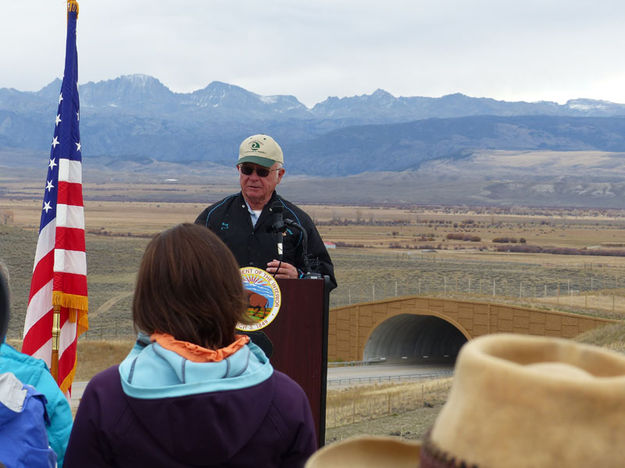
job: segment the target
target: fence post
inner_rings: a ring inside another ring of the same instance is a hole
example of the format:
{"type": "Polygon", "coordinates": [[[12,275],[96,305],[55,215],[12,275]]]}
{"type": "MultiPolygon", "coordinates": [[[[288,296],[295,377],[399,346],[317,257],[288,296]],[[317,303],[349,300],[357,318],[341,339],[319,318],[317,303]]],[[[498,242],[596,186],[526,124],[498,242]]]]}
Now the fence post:
{"type": "Polygon", "coordinates": [[[494,297],[496,294],[496,281],[497,280],[493,279],[493,289],[492,296],[494,297]]]}

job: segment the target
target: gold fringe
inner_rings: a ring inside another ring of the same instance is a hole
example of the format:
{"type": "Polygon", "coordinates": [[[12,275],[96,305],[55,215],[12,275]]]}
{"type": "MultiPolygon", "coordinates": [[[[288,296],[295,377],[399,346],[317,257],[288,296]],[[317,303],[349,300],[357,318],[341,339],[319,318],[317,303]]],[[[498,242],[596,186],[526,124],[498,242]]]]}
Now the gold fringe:
{"type": "Polygon", "coordinates": [[[66,394],[73,382],[75,376],[77,365],[77,357],[72,367],[72,369],[62,382],[61,382],[59,386],[63,394],[66,394]]]}
{"type": "Polygon", "coordinates": [[[76,12],[76,16],[78,20],[79,9],[78,1],[74,0],[67,0],[67,12],[76,12]]]}
{"type": "MultiPolygon", "coordinates": [[[[87,312],[88,308],[88,298],[85,296],[68,294],[61,291],[53,291],[52,304],[71,309],[76,309],[87,312]]],[[[70,318],[72,317],[70,314],[70,318]]]]}
{"type": "Polygon", "coordinates": [[[87,311],[77,309],[73,309],[69,308],[68,311],[69,315],[68,320],[73,323],[77,323],[77,338],[83,333],[88,330],[88,316],[87,311]]]}
{"type": "Polygon", "coordinates": [[[88,320],[88,315],[86,311],[77,311],[78,315],[77,326],[77,337],[78,337],[86,331],[87,331],[89,327],[88,320]]]}

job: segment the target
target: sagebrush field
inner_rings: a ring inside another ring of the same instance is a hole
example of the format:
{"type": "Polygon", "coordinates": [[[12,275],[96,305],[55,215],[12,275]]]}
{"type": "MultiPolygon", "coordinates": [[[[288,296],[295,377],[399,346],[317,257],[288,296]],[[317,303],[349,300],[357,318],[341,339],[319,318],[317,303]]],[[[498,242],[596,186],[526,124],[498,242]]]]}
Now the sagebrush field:
{"type": "MultiPolygon", "coordinates": [[[[521,304],[613,318],[625,318],[625,257],[619,255],[625,250],[625,210],[550,210],[522,208],[391,206],[303,205],[304,209],[313,217],[325,241],[337,246],[330,250],[339,286],[331,295],[331,306],[409,295],[430,295],[521,304]],[[543,252],[508,252],[515,249],[541,248],[543,252]],[[560,248],[560,254],[546,253],[560,248]]],[[[95,373],[121,360],[131,346],[133,334],[130,312],[135,276],[145,246],[153,234],[179,222],[192,222],[205,206],[231,191],[232,187],[102,184],[85,187],[86,236],[90,310],[90,330],[80,339],[77,380],[87,380],[95,373]],[[206,203],[196,201],[206,196],[206,203]]],[[[420,438],[431,425],[446,397],[449,386],[449,380],[431,383],[328,391],[326,442],[364,433],[420,438]]],[[[8,183],[0,193],[0,256],[11,272],[12,312],[9,335],[17,345],[22,332],[36,242],[41,204],[39,183],[28,184],[8,183]]],[[[579,339],[623,351],[623,326],[610,326],[579,339]]]]}
{"type": "MultiPolygon", "coordinates": [[[[325,241],[336,245],[331,251],[339,287],[331,294],[331,307],[404,295],[441,295],[531,304],[616,318],[625,314],[625,256],[618,256],[625,253],[625,211],[611,210],[478,207],[457,207],[400,205],[375,206],[301,205],[315,220],[325,241]],[[538,253],[509,251],[537,247],[546,251],[538,253]],[[566,255],[546,253],[552,249],[566,250],[566,255]]],[[[135,274],[144,248],[153,234],[179,222],[192,222],[204,207],[232,189],[228,186],[125,184],[85,185],[85,213],[90,311],[90,329],[85,338],[127,338],[133,335],[130,311],[135,274]],[[196,199],[204,194],[206,203],[185,200],[196,199]]],[[[10,337],[21,337],[36,242],[41,203],[39,183],[8,183],[0,194],[0,256],[10,269],[13,301],[10,337]]]]}

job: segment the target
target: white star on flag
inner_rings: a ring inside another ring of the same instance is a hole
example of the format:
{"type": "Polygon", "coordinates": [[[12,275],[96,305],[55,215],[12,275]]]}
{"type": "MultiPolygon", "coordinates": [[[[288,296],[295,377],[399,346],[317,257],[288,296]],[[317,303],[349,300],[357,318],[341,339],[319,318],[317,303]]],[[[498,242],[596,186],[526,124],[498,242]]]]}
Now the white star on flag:
{"type": "Polygon", "coordinates": [[[46,213],[51,209],[53,208],[50,206],[50,202],[44,202],[44,206],[43,209],[46,213]]]}
{"type": "Polygon", "coordinates": [[[58,138],[55,136],[53,139],[52,145],[54,149],[59,143],[58,138]]]}
{"type": "Polygon", "coordinates": [[[76,150],[77,151],[81,151],[81,146],[80,142],[77,142],[75,143],[77,147],[76,150]]]}
{"type": "Polygon", "coordinates": [[[55,120],[55,125],[58,126],[58,125],[61,121],[60,115],[58,113],[55,120]]]}
{"type": "Polygon", "coordinates": [[[62,93],[60,93],[59,98],[59,102],[60,104],[63,99],[62,93]]]}
{"type": "Polygon", "coordinates": [[[49,164],[49,168],[52,169],[58,164],[55,163],[55,159],[50,159],[49,164]]]}
{"type": "Polygon", "coordinates": [[[54,188],[54,184],[53,186],[52,181],[47,181],[47,184],[45,189],[49,192],[50,191],[54,188]]]}

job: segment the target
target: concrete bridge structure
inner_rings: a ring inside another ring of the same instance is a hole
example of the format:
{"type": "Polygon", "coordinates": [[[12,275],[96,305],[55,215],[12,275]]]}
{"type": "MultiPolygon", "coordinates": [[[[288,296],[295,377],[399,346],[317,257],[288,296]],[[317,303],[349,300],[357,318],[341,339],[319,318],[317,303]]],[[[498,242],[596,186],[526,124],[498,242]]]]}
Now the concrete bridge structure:
{"type": "Polygon", "coordinates": [[[591,329],[619,321],[575,314],[498,304],[464,301],[418,296],[409,296],[333,308],[329,314],[328,361],[357,361],[383,358],[388,361],[405,360],[454,361],[462,345],[468,340],[486,334],[503,332],[571,338],[591,329]]]}

